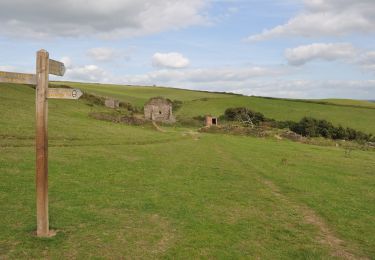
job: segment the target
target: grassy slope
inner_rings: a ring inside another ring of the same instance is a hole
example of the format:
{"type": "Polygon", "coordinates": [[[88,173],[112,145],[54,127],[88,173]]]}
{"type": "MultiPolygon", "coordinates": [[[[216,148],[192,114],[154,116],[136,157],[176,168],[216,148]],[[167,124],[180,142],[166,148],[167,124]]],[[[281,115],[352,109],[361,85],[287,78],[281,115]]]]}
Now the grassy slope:
{"type": "Polygon", "coordinates": [[[51,240],[36,239],[31,234],[35,227],[34,149],[33,145],[34,125],[34,91],[24,86],[0,85],[0,257],[23,258],[27,257],[76,258],[98,257],[117,258],[126,255],[136,258],[166,257],[171,258],[238,258],[242,257],[261,258],[329,258],[329,247],[319,243],[319,230],[305,221],[302,213],[292,207],[292,202],[308,206],[320,215],[340,238],[345,240],[345,247],[356,255],[375,256],[375,216],[375,156],[373,152],[354,151],[348,159],[342,149],[311,146],[291,142],[220,135],[203,134],[197,138],[193,135],[186,134],[184,129],[169,129],[169,133],[160,133],[147,128],[126,126],[94,120],[87,117],[91,109],[81,101],[49,100],[50,168],[50,218],[51,226],[61,231],[51,240]],[[288,199],[281,199],[264,183],[268,180],[273,182],[288,199]]]}
{"type": "Polygon", "coordinates": [[[357,106],[371,108],[375,108],[375,103],[373,102],[361,100],[342,99],[323,99],[319,101],[340,105],[357,106]]]}
{"type": "Polygon", "coordinates": [[[337,125],[341,124],[341,125],[370,133],[375,133],[375,109],[350,107],[343,106],[329,105],[289,100],[273,99],[269,99],[254,97],[231,97],[227,98],[211,99],[206,101],[200,100],[187,102],[178,113],[178,115],[185,116],[191,116],[208,114],[219,115],[223,114],[226,108],[238,106],[245,106],[257,111],[261,112],[268,117],[280,120],[291,120],[298,121],[305,116],[311,116],[320,119],[325,119],[337,125]]]}
{"type": "Polygon", "coordinates": [[[212,98],[233,97],[233,95],[227,94],[221,94],[197,91],[177,89],[160,87],[153,87],[131,86],[116,85],[96,84],[79,83],[67,82],[55,82],[55,84],[65,84],[70,86],[79,88],[85,91],[92,93],[109,97],[114,97],[123,101],[128,102],[140,107],[144,107],[143,106],[149,98],[157,96],[162,96],[173,100],[188,101],[197,99],[202,98],[212,98]]]}
{"type": "Polygon", "coordinates": [[[184,106],[175,114],[185,117],[192,117],[200,115],[210,114],[218,116],[223,114],[227,107],[245,106],[262,113],[268,117],[280,120],[293,120],[297,121],[306,116],[312,116],[321,119],[326,119],[339,126],[339,124],[369,133],[375,134],[375,110],[367,104],[373,104],[365,101],[333,100],[325,100],[325,102],[333,102],[332,105],[298,101],[278,99],[271,99],[255,97],[237,96],[226,94],[211,93],[167,88],[139,87],[112,85],[89,84],[83,83],[72,83],[68,82],[67,84],[73,87],[78,87],[85,91],[102,95],[115,97],[123,101],[129,102],[140,107],[150,98],[156,96],[163,96],[171,99],[184,101],[184,106]]]}

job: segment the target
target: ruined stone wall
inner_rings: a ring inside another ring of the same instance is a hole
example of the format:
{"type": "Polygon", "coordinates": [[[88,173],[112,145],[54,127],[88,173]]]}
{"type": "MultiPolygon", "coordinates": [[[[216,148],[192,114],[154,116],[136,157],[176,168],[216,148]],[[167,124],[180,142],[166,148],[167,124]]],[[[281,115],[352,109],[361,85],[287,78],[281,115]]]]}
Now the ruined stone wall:
{"type": "Polygon", "coordinates": [[[172,104],[169,103],[164,100],[160,99],[162,100],[153,100],[144,106],[144,114],[146,119],[155,121],[160,122],[171,122],[169,123],[175,122],[175,119],[172,113],[172,104]]]}
{"type": "Polygon", "coordinates": [[[119,103],[121,103],[117,100],[113,99],[106,99],[105,102],[105,106],[111,108],[119,108],[119,103]]]}

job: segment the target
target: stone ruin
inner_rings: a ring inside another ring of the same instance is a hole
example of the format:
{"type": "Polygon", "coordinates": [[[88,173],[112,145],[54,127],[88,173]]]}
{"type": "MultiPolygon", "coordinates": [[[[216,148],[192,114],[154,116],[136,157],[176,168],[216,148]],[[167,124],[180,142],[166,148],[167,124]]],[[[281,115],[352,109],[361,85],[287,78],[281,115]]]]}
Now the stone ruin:
{"type": "Polygon", "coordinates": [[[218,121],[217,117],[212,117],[214,116],[207,115],[206,118],[206,127],[216,126],[218,125],[218,121]]]}
{"type": "Polygon", "coordinates": [[[172,113],[172,102],[169,100],[162,97],[154,97],[156,98],[151,98],[144,106],[144,115],[146,120],[150,120],[158,122],[171,123],[177,122],[176,121],[176,120],[172,113]]]}
{"type": "Polygon", "coordinates": [[[119,108],[120,104],[120,102],[121,101],[110,98],[106,98],[105,101],[105,105],[106,107],[116,109],[114,108],[119,108]]]}

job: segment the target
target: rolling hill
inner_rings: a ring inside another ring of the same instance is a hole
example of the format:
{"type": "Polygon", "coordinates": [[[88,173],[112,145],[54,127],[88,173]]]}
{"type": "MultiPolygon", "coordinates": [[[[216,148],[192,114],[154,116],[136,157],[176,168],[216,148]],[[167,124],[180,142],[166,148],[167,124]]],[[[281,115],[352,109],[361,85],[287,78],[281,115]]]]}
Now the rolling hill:
{"type": "Polygon", "coordinates": [[[335,124],[353,128],[362,131],[375,134],[375,105],[369,102],[354,100],[299,100],[252,97],[223,93],[215,93],[157,87],[148,87],[94,84],[87,84],[67,82],[54,84],[65,84],[72,87],[77,87],[87,92],[104,96],[113,97],[140,107],[151,97],[162,96],[174,100],[179,100],[184,102],[183,106],[176,114],[181,117],[189,117],[202,116],[208,114],[219,116],[223,114],[226,108],[245,106],[255,111],[263,113],[266,117],[278,120],[291,120],[298,121],[305,116],[311,116],[320,119],[325,119],[335,124]]]}
{"type": "MultiPolygon", "coordinates": [[[[88,116],[91,111],[111,111],[107,108],[88,105],[85,100],[49,100],[49,148],[50,226],[58,231],[57,236],[51,239],[39,239],[32,235],[35,230],[34,133],[35,90],[25,85],[0,84],[0,258],[121,258],[126,257],[146,259],[155,258],[252,258],[279,259],[312,258],[317,259],[375,257],[375,152],[357,149],[349,151],[339,147],[316,146],[276,139],[201,133],[190,127],[165,127],[165,132],[157,131],[148,125],[134,126],[97,120],[88,116]]],[[[104,85],[77,83],[54,83],[78,87],[87,92],[114,97],[141,107],[149,97],[162,96],[184,102],[176,116],[188,117],[210,113],[220,115],[228,106],[246,106],[276,119],[298,119],[307,114],[375,134],[375,109],[333,104],[264,98],[163,88],[104,85]]]]}

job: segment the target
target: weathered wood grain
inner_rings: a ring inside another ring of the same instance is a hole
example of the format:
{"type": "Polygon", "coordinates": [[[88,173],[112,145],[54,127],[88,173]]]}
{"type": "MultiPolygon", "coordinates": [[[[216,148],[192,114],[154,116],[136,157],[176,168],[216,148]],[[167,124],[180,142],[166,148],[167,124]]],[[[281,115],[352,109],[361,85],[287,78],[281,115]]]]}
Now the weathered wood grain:
{"type": "Polygon", "coordinates": [[[65,67],[64,63],[50,59],[49,62],[49,74],[55,75],[58,76],[63,76],[65,73],[65,67]]]}
{"type": "Polygon", "coordinates": [[[37,210],[37,236],[42,237],[47,237],[50,235],[49,228],[48,205],[48,133],[47,128],[48,110],[47,93],[48,95],[49,69],[49,56],[48,52],[44,50],[37,51],[36,76],[37,76],[36,99],[36,194],[37,204],[36,202],[37,210]]]}
{"type": "Polygon", "coordinates": [[[0,83],[10,83],[25,84],[29,84],[36,85],[36,75],[30,74],[20,73],[8,72],[0,71],[0,83]]]}
{"type": "Polygon", "coordinates": [[[83,94],[81,90],[79,89],[60,88],[49,88],[48,91],[48,98],[51,99],[79,99],[83,94]]]}

